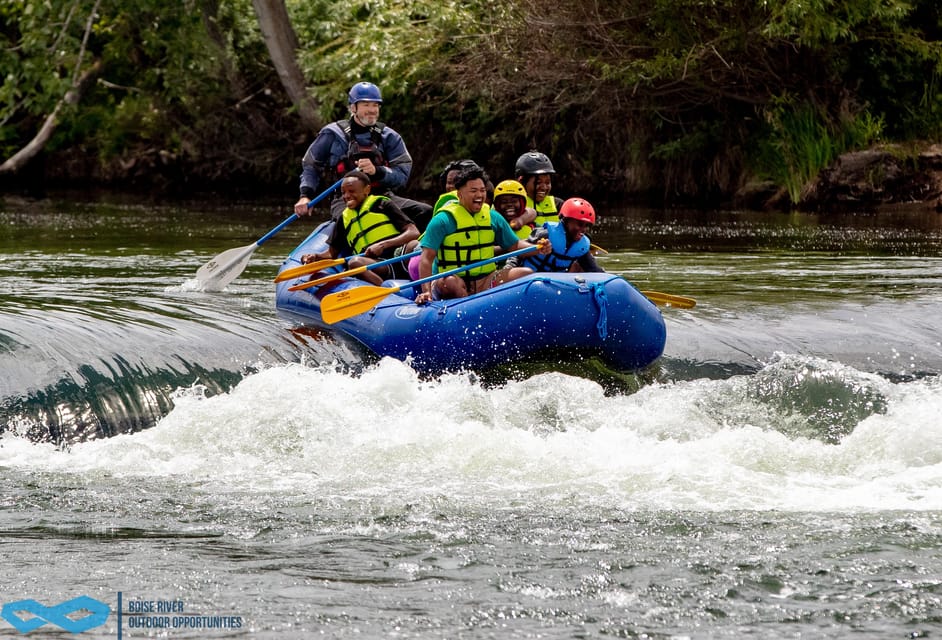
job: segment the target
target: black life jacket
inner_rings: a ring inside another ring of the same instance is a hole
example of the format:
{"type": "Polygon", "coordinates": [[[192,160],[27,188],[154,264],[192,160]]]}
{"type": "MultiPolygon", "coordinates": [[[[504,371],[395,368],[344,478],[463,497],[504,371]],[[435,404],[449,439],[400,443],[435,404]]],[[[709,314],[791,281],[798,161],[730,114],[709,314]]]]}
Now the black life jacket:
{"type": "MultiPolygon", "coordinates": [[[[385,123],[379,122],[369,128],[371,143],[364,145],[358,142],[352,131],[352,123],[351,119],[337,121],[332,124],[342,133],[348,144],[347,155],[339,160],[335,168],[338,178],[344,175],[349,171],[355,169],[357,160],[364,158],[370,159],[375,166],[389,166],[382,152],[382,132],[385,127],[385,123]]],[[[378,185],[373,183],[374,188],[378,185]]]]}

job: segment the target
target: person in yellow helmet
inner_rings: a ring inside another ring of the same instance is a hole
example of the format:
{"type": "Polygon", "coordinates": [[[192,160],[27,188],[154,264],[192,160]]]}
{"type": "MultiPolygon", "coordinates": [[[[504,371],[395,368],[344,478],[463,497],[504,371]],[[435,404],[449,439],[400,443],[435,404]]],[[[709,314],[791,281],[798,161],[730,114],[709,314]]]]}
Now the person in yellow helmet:
{"type": "Polygon", "coordinates": [[[515,180],[504,180],[497,185],[494,190],[493,209],[499,212],[506,220],[519,238],[526,239],[534,229],[533,223],[537,215],[536,210],[527,206],[527,196],[526,191],[522,184],[515,180]]]}

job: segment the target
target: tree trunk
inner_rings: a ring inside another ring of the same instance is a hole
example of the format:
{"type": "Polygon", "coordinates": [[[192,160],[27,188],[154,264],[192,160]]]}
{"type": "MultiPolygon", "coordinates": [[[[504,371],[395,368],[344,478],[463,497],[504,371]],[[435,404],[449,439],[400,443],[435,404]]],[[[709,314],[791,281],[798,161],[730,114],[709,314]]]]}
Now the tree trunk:
{"type": "Polygon", "coordinates": [[[323,124],[317,116],[314,102],[307,92],[303,75],[297,61],[296,54],[298,47],[297,37],[289,18],[284,0],[252,0],[262,35],[282,84],[299,113],[303,124],[311,131],[318,131],[323,124]]]}
{"type": "Polygon", "coordinates": [[[57,104],[53,111],[47,117],[34,138],[12,156],[0,165],[0,174],[15,174],[40,153],[54,132],[57,125],[59,113],[64,106],[77,104],[88,87],[95,81],[102,71],[102,62],[98,59],[77,81],[74,85],[57,104]]]}
{"type": "MultiPolygon", "coordinates": [[[[219,7],[219,0],[200,0],[200,6],[204,26],[211,41],[215,46],[233,97],[237,100],[237,107],[249,101],[254,97],[250,92],[248,83],[232,58],[227,47],[225,35],[220,28],[218,19],[219,7]]],[[[257,109],[246,109],[244,112],[253,131],[263,136],[271,128],[271,124],[266,118],[264,113],[257,109]]]]}

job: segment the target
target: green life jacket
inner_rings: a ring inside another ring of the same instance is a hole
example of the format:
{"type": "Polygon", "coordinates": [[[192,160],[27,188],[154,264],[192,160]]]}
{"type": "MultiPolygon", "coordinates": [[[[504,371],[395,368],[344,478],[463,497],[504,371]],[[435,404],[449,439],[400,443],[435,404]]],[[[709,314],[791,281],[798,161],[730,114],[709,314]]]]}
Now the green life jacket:
{"type": "Polygon", "coordinates": [[[524,224],[518,229],[514,230],[515,234],[519,239],[526,240],[530,236],[534,229],[533,224],[524,224]]]}
{"type": "Polygon", "coordinates": [[[439,211],[447,204],[451,202],[457,201],[457,190],[451,190],[453,191],[446,192],[440,195],[433,207],[433,215],[439,211]]]}
{"type": "Polygon", "coordinates": [[[356,254],[363,253],[368,246],[399,235],[400,231],[395,227],[386,215],[380,212],[372,211],[372,207],[381,200],[389,200],[384,196],[370,195],[364,201],[357,212],[347,207],[342,214],[342,222],[346,231],[346,237],[350,246],[356,254]]]}
{"type": "Polygon", "coordinates": [[[559,220],[555,197],[547,194],[541,202],[536,203],[527,195],[527,206],[535,209],[538,214],[532,224],[537,228],[541,227],[546,222],[558,222],[559,220]]]}
{"type": "MultiPolygon", "coordinates": [[[[478,214],[471,214],[457,200],[444,205],[441,211],[450,215],[456,224],[456,231],[445,236],[437,253],[436,264],[437,273],[445,271],[494,257],[494,244],[496,235],[491,225],[491,214],[489,205],[484,204],[478,214]]],[[[497,267],[493,262],[468,271],[464,274],[476,279],[495,271],[497,267]]]]}

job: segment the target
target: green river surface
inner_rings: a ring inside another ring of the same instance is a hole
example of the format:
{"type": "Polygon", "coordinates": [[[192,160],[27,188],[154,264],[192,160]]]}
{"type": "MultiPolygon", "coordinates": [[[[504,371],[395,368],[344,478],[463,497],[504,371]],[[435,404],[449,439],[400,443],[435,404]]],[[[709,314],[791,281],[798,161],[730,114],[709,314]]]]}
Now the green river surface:
{"type": "Polygon", "coordinates": [[[300,326],[275,312],[273,278],[283,259],[314,227],[314,219],[295,222],[257,250],[243,274],[220,293],[194,287],[195,271],[222,250],[251,244],[290,215],[290,202],[86,202],[60,198],[0,201],[0,605],[0,637],[79,638],[675,638],[942,638],[942,216],[934,212],[799,214],[649,210],[604,206],[591,240],[610,251],[599,263],[643,289],[695,297],[694,309],[666,308],[667,346],[661,360],[641,374],[608,371],[592,361],[532,364],[425,379],[399,361],[376,358],[326,330],[300,326]]]}

